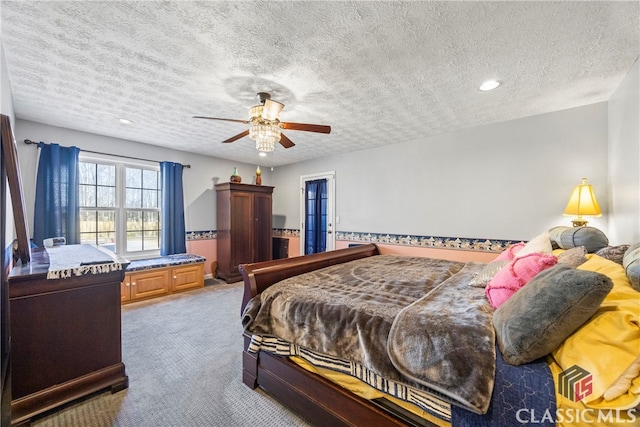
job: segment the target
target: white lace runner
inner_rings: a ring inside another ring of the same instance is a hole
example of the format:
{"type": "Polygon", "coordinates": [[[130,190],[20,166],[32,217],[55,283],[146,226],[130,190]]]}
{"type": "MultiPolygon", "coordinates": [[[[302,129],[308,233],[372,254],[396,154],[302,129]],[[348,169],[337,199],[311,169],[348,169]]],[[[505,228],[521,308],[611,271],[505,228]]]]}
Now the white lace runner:
{"type": "Polygon", "coordinates": [[[61,279],[88,274],[99,274],[122,270],[122,265],[114,254],[93,245],[87,244],[81,244],[77,245],[69,245],[46,248],[50,263],[47,275],[47,279],[61,279]]]}

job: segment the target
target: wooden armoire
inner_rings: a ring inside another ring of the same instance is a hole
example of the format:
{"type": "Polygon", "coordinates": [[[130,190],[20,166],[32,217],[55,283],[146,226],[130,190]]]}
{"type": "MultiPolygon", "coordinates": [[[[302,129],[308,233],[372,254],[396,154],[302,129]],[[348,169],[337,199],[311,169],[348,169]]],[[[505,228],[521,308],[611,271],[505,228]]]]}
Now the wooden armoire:
{"type": "Polygon", "coordinates": [[[267,186],[227,182],[216,185],[217,199],[217,277],[223,279],[228,283],[240,281],[242,277],[238,270],[240,264],[272,260],[272,199],[273,187],[267,186]]]}

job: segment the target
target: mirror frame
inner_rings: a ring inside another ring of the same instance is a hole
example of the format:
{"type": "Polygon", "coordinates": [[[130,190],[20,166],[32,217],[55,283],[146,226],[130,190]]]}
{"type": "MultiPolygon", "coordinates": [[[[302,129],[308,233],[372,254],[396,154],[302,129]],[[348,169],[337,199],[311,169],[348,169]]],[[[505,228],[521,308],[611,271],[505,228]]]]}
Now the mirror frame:
{"type": "Polygon", "coordinates": [[[5,115],[0,115],[1,124],[2,156],[5,165],[14,217],[17,241],[17,258],[24,264],[30,263],[30,248],[28,236],[28,229],[26,221],[26,215],[21,183],[21,178],[17,154],[16,144],[9,117],[5,115]]]}

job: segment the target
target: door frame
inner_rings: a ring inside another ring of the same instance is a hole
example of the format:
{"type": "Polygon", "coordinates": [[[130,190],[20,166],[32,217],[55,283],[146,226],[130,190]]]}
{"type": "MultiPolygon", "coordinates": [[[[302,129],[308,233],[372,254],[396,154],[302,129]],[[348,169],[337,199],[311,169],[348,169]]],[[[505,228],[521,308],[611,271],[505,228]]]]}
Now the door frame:
{"type": "Polygon", "coordinates": [[[305,196],[306,182],[319,179],[327,179],[327,228],[326,251],[335,249],[335,216],[335,170],[325,172],[303,175],[300,178],[300,224],[300,255],[304,255],[305,249],[305,227],[306,211],[305,196]]]}

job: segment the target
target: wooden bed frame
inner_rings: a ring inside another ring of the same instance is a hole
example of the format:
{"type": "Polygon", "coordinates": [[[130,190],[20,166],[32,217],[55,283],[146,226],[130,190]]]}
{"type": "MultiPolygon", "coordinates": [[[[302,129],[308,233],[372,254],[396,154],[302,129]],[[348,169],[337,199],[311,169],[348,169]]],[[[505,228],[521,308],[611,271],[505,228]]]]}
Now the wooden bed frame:
{"type": "MultiPolygon", "coordinates": [[[[302,416],[318,426],[435,426],[427,421],[397,412],[393,412],[388,408],[360,397],[316,374],[307,371],[285,357],[276,356],[265,352],[254,354],[247,352],[250,336],[244,333],[243,370],[243,383],[253,389],[260,387],[302,416]]],[[[244,292],[241,313],[250,299],[259,294],[273,284],[287,278],[329,266],[380,254],[379,248],[373,243],[349,248],[305,256],[240,265],[239,269],[244,279],[244,292]]]]}

